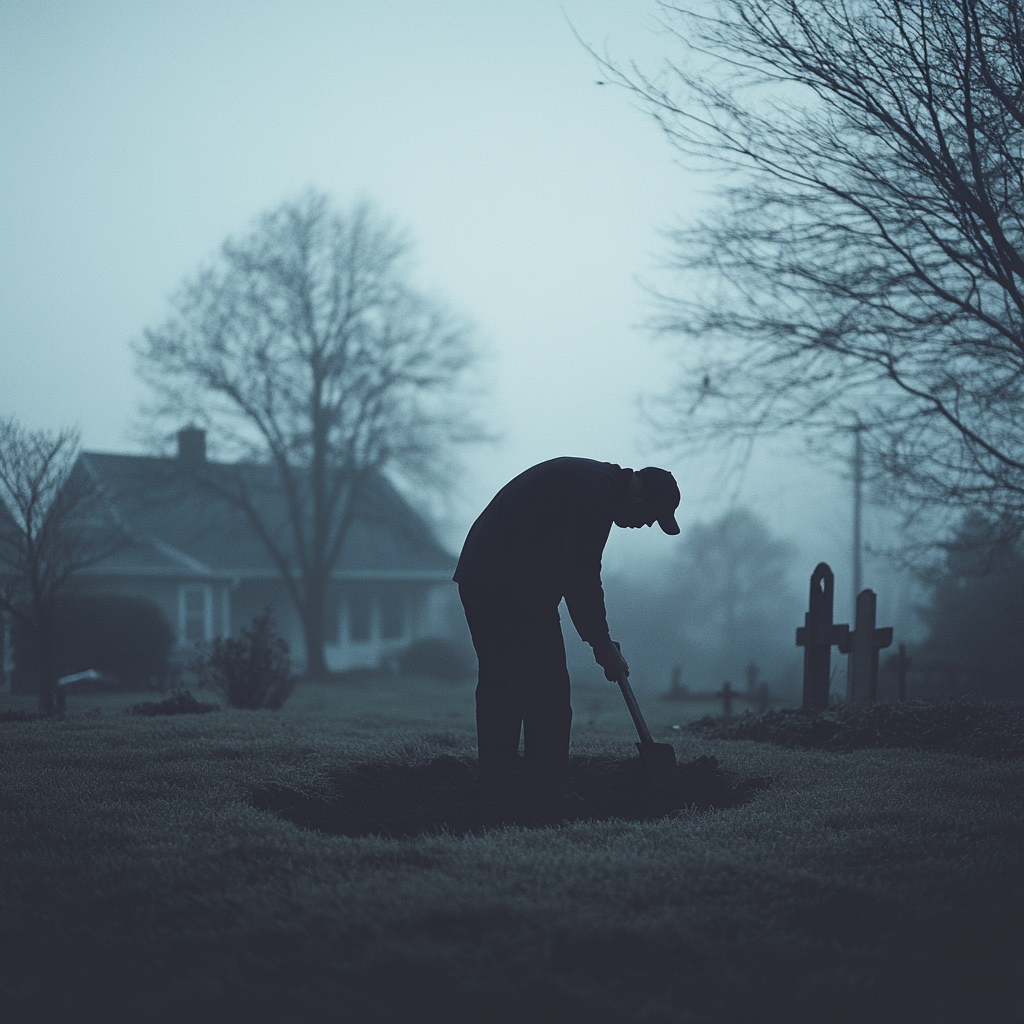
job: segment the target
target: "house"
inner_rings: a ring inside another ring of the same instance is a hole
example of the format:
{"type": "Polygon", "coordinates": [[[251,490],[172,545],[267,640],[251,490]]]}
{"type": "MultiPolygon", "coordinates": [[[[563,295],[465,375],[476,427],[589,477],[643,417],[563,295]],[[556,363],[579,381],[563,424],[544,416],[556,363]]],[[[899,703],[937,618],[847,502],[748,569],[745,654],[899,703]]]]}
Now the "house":
{"type": "MultiPolygon", "coordinates": [[[[281,571],[245,513],[218,493],[218,480],[242,480],[271,537],[295,566],[288,522],[288,506],[273,468],[259,464],[232,465],[207,461],[205,432],[192,427],[179,431],[176,457],[155,457],[84,452],[77,467],[90,475],[102,491],[104,511],[123,532],[127,540],[120,550],[79,574],[80,584],[89,591],[143,597],[155,603],[176,632],[178,647],[183,653],[214,637],[233,634],[269,605],[300,669],[305,662],[304,634],[281,571]]],[[[375,475],[363,490],[331,577],[328,602],[326,660],[331,670],[378,666],[418,637],[448,635],[452,630],[455,557],[439,544],[424,521],[383,476],[375,475]]]]}

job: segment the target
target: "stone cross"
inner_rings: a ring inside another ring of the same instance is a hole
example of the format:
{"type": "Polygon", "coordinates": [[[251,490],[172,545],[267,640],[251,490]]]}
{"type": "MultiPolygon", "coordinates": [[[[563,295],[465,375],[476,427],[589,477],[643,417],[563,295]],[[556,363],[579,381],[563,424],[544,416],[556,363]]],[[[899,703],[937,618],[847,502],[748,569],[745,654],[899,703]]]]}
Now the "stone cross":
{"type": "Polygon", "coordinates": [[[893,627],[875,628],[877,595],[871,590],[866,589],[857,594],[855,628],[849,641],[848,698],[852,703],[862,704],[875,701],[877,697],[879,650],[892,645],[893,627]]]}
{"type": "Polygon", "coordinates": [[[805,616],[805,625],[796,630],[796,645],[804,647],[803,708],[823,710],[828,707],[831,659],[831,647],[836,644],[843,653],[848,653],[850,636],[849,625],[833,624],[834,573],[826,563],[819,563],[811,577],[808,611],[805,616]]]}

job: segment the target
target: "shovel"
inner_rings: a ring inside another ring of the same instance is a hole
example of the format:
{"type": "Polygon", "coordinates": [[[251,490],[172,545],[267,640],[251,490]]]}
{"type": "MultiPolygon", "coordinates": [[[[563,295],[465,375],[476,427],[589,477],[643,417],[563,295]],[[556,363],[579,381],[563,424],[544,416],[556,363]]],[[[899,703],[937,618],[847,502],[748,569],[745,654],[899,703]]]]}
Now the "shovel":
{"type": "Polygon", "coordinates": [[[638,705],[631,686],[625,673],[621,672],[617,680],[639,736],[639,741],[636,745],[642,761],[655,784],[664,792],[674,792],[678,783],[674,748],[668,743],[655,743],[638,705]]]}

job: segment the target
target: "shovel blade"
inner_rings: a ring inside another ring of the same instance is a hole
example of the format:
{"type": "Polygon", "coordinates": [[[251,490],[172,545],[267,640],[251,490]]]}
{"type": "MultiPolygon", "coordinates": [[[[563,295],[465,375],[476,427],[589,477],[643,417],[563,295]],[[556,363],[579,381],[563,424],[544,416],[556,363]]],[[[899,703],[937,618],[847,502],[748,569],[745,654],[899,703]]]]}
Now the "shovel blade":
{"type": "Polygon", "coordinates": [[[637,742],[636,745],[642,761],[652,779],[659,788],[666,792],[671,792],[675,790],[678,783],[674,748],[670,744],[664,743],[649,743],[637,742]]]}

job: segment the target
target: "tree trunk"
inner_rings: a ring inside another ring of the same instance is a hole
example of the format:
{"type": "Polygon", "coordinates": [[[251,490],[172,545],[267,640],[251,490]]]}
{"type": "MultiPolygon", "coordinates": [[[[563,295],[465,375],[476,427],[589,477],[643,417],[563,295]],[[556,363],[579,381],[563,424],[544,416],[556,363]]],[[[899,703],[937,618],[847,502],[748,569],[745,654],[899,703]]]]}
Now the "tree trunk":
{"type": "Polygon", "coordinates": [[[317,584],[307,587],[306,601],[302,616],[302,624],[306,649],[306,678],[313,680],[324,680],[328,674],[325,656],[326,633],[325,622],[326,588],[317,584]]]}
{"type": "Polygon", "coordinates": [[[39,699],[39,714],[44,717],[53,717],[63,712],[63,702],[59,700],[58,686],[54,666],[52,638],[52,631],[48,622],[37,623],[36,636],[36,664],[39,699]]]}

